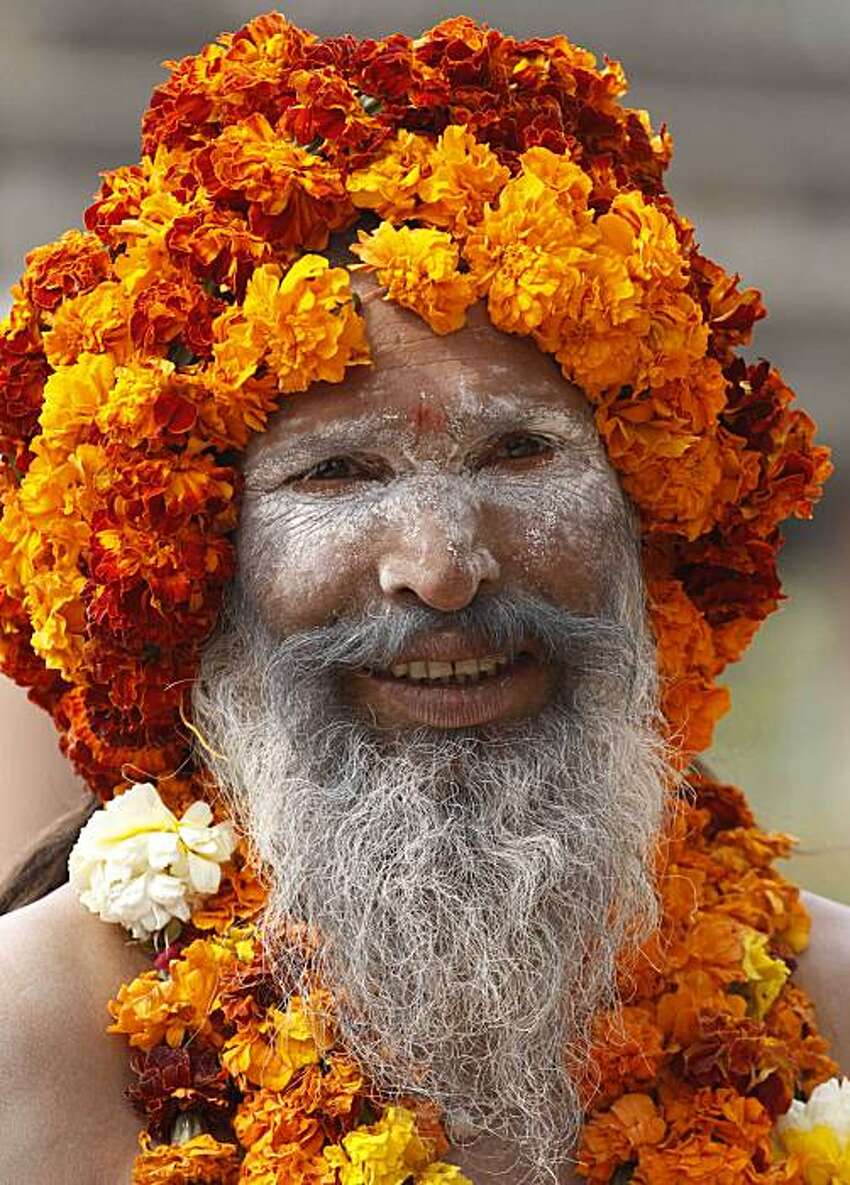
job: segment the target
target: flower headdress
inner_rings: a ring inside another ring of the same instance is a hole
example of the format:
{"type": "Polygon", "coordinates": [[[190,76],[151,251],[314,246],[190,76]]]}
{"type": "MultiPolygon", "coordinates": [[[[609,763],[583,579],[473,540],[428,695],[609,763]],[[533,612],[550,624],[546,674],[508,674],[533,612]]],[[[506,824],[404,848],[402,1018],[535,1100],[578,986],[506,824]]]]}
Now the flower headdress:
{"type": "MultiPolygon", "coordinates": [[[[263,897],[231,840],[188,805],[212,790],[196,762],[184,697],[232,574],[240,489],[238,454],[283,400],[370,360],[365,327],[352,298],[349,273],[321,255],[332,235],[371,215],[353,250],[392,298],[444,334],[460,327],[471,302],[483,298],[496,328],[532,337],[588,395],[609,457],[640,514],[649,609],[658,645],[664,712],[683,764],[706,747],[729,696],[715,681],[781,599],[776,563],[783,519],[809,516],[831,464],[776,368],[738,355],[765,310],[758,295],[699,252],[693,229],[663,188],[672,139],[620,100],[627,86],[621,67],[557,37],[520,41],[460,17],[418,37],[320,39],[269,13],[171,67],[144,116],[141,163],[108,171],[80,229],[31,252],[0,335],[0,664],[56,721],[62,748],[95,793],[105,800],[153,777],[167,805],[155,872],[195,927],[221,936],[188,947],[141,1023],[133,984],[115,1006],[116,1023],[146,1055],[142,1083],[182,1075],[209,1109],[232,1110],[234,1090],[269,1089],[235,1124],[239,1140],[266,1140],[279,1093],[299,1071],[314,1073],[321,1044],[298,1009],[238,1012],[239,987],[254,964],[252,940],[230,924],[257,911],[263,897]],[[177,1057],[188,1017],[221,1060],[199,1070],[189,1052],[177,1057]],[[195,877],[219,891],[208,908],[171,882],[194,861],[195,877]],[[251,1058],[273,1049],[285,1068],[272,1083],[251,1058]],[[203,992],[227,971],[232,995],[203,992]]],[[[738,942],[731,962],[748,982],[773,984],[754,1007],[760,1021],[785,980],[760,940],[773,933],[780,954],[801,949],[801,912],[768,865],[780,842],[753,862],[775,887],[773,905],[738,942]]],[[[706,843],[723,830],[756,828],[735,792],[705,783],[695,815],[706,843]]],[[[456,1179],[423,1161],[404,1116],[390,1108],[362,1140],[401,1139],[398,1165],[432,1181],[456,1179]]],[[[137,886],[151,871],[136,862],[147,840],[123,863],[83,851],[103,885],[137,886]]],[[[235,1179],[236,1152],[217,1155],[212,1134],[189,1134],[196,1174],[209,1152],[211,1180],[235,1179]]],[[[358,1089],[351,1065],[334,1061],[338,1135],[358,1089]]],[[[322,1161],[329,1180],[356,1180],[354,1144],[322,1161]]],[[[825,1077],[821,1051],[797,1056],[798,1083],[825,1077]]],[[[617,1119],[656,1137],[659,1118],[621,1110],[617,1119]]],[[[131,901],[124,909],[141,935],[161,922],[131,901]]],[[[770,1097],[775,1114],[788,1107],[790,1074],[770,1097]]],[[[161,1176],[150,1144],[147,1181],[179,1178],[161,1176]]]]}

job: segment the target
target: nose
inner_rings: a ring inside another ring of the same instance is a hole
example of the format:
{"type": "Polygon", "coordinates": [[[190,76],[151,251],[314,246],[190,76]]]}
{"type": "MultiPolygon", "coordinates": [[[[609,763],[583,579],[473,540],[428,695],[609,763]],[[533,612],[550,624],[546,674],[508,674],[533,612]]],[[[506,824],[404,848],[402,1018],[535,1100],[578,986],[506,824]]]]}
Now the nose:
{"type": "Polygon", "coordinates": [[[448,521],[443,517],[430,513],[419,517],[397,532],[394,542],[381,557],[379,565],[379,581],[383,594],[390,599],[401,599],[411,593],[428,606],[444,612],[459,611],[472,601],[483,584],[497,582],[500,575],[499,563],[477,537],[478,531],[457,529],[464,524],[448,521]]]}

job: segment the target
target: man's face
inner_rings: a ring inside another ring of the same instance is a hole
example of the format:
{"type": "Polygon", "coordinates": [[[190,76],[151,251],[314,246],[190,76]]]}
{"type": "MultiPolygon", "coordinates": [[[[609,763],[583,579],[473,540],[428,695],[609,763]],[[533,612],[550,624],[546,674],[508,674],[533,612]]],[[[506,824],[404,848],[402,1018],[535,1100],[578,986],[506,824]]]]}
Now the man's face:
{"type": "Polygon", "coordinates": [[[517,655],[494,654],[486,642],[458,632],[452,617],[478,598],[522,589],[578,613],[598,613],[610,596],[627,517],[616,478],[604,455],[586,399],[530,341],[497,332],[479,305],[465,330],[439,338],[419,318],[381,300],[376,289],[366,289],[365,306],[375,366],[351,371],[341,387],[321,384],[294,399],[251,444],[244,462],[246,488],[239,543],[239,567],[265,621],[281,637],[379,603],[391,607],[425,606],[435,611],[433,627],[400,655],[394,670],[341,672],[341,691],[353,708],[380,726],[456,728],[512,719],[537,712],[551,698],[557,673],[531,637],[517,655]]]}
{"type": "Polygon", "coordinates": [[[286,946],[287,920],[295,914],[321,934],[318,971],[333,993],[341,1037],[380,1090],[422,1095],[442,1107],[451,1135],[488,1132],[519,1152],[535,1183],[569,1154],[581,1125],[580,1091],[566,1064],[585,1061],[592,1017],[615,999],[616,965],[623,945],[648,933],[658,921],[651,860],[662,819],[668,766],[658,729],[654,652],[645,619],[638,542],[634,523],[599,442],[586,401],[528,341],[500,334],[478,308],[466,329],[444,337],[367,289],[364,303],[375,366],[293,398],[249,448],[244,463],[246,489],[237,542],[238,568],[193,688],[193,718],[210,745],[205,757],[265,866],[270,887],[263,942],[282,983],[306,985],[286,946]]]}

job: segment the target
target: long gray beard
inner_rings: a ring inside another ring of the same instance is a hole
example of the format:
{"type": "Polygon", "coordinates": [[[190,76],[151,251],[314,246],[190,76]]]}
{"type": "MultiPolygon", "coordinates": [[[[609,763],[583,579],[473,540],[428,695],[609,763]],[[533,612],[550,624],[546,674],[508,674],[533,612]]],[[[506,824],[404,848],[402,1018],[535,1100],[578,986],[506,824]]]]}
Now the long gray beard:
{"type": "Polygon", "coordinates": [[[566,1067],[586,1063],[592,1017],[600,1008],[617,1007],[615,963],[658,925],[659,913],[652,868],[654,847],[672,801],[672,775],[659,729],[654,651],[643,614],[639,569],[632,557],[603,617],[579,617],[526,594],[482,596],[459,613],[379,606],[373,612],[284,638],[273,635],[237,581],[230,587],[216,636],[207,644],[193,696],[194,721],[223,760],[201,752],[268,871],[271,887],[263,934],[266,950],[283,983],[299,972],[287,963],[284,922],[293,915],[314,925],[321,935],[320,974],[338,1001],[337,1022],[344,1042],[382,1092],[422,1096],[444,1109],[449,1133],[486,1133],[513,1148],[532,1181],[552,1180],[575,1148],[583,1118],[577,1079],[566,1067]],[[424,728],[393,732],[356,717],[337,692],[340,668],[389,665],[417,634],[442,625],[485,636],[502,653],[531,634],[565,673],[555,697],[536,718],[457,732],[424,728]]]}

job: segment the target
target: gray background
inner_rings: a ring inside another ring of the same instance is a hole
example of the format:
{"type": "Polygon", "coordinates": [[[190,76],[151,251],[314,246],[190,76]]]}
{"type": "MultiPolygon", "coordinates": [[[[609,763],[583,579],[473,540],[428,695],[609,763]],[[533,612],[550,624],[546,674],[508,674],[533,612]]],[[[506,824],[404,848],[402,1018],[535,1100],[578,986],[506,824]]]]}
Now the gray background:
{"type": "MultiPolygon", "coordinates": [[[[790,530],[783,568],[790,603],[766,624],[747,657],[729,676],[736,707],[720,728],[712,757],[720,773],[743,784],[764,825],[798,834],[805,850],[785,870],[812,889],[850,902],[850,642],[847,457],[850,446],[848,392],[850,123],[850,2],[843,0],[604,0],[568,4],[531,0],[521,6],[466,4],[462,11],[517,34],[564,33],[583,46],[621,59],[632,84],[628,103],[647,107],[656,123],[667,120],[677,145],[668,183],[680,209],[695,221],[703,250],[763,290],[771,316],[757,328],[755,350],[778,364],[834,448],[838,469],[814,523],[790,530]]],[[[2,0],[0,61],[0,302],[21,269],[25,251],[76,224],[97,185],[97,171],[138,159],[138,120],[153,86],[165,76],[157,63],[189,52],[266,8],[232,0],[2,0]]],[[[4,818],[14,820],[0,840],[0,872],[46,821],[78,794],[54,748],[52,730],[10,684],[0,692],[0,733],[34,739],[15,748],[11,770],[0,784],[4,818]]],[[[288,6],[286,14],[320,34],[416,32],[457,11],[454,5],[362,3],[344,7],[323,2],[288,6]]]]}

